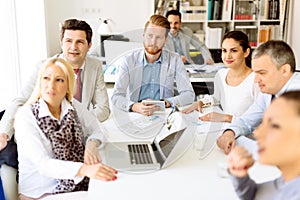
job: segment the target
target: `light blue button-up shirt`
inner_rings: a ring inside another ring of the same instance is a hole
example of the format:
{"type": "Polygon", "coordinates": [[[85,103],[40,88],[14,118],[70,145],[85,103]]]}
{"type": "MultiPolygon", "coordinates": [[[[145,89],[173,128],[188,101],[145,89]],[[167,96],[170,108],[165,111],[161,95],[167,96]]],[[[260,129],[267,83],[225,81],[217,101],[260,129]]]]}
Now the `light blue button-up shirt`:
{"type": "Polygon", "coordinates": [[[161,57],[156,61],[152,64],[147,62],[145,55],[144,54],[143,65],[143,75],[141,88],[139,97],[139,101],[145,100],[146,99],[150,99],[159,100],[160,98],[160,76],[161,62],[162,58],[161,57]]]}

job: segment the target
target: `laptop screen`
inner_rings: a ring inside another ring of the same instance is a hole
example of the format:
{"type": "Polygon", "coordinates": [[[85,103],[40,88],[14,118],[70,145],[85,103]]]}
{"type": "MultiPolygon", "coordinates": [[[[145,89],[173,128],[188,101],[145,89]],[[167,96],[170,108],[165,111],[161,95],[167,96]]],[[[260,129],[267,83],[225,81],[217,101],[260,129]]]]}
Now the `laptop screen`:
{"type": "Polygon", "coordinates": [[[162,157],[162,160],[165,160],[170,154],[174,148],[186,128],[186,124],[183,117],[182,118],[182,114],[176,106],[175,106],[170,113],[167,118],[166,126],[168,130],[169,131],[165,131],[165,133],[157,135],[155,139],[155,144],[157,145],[157,149],[160,153],[162,157]]]}
{"type": "Polygon", "coordinates": [[[185,130],[183,130],[173,133],[165,138],[159,142],[160,149],[162,150],[162,154],[163,153],[165,158],[167,158],[173,149],[179,139],[184,131],[185,130]]]}

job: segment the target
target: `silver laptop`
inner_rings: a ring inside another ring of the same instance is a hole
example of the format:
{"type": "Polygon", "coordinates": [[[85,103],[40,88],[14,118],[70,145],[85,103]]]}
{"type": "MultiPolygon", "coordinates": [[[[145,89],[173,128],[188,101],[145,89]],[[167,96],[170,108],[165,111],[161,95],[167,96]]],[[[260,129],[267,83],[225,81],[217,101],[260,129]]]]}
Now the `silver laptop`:
{"type": "MultiPolygon", "coordinates": [[[[193,139],[193,133],[185,130],[187,128],[179,128],[179,130],[170,134],[163,138],[157,139],[162,136],[159,134],[156,136],[153,142],[119,142],[107,143],[104,148],[105,158],[106,164],[120,171],[146,171],[155,170],[167,167],[173,163],[184,154],[185,151],[187,150],[193,139]]],[[[175,123],[181,123],[176,120],[169,120],[175,112],[180,113],[173,109],[168,118],[166,124],[162,129],[167,129],[171,130],[175,123]]]]}

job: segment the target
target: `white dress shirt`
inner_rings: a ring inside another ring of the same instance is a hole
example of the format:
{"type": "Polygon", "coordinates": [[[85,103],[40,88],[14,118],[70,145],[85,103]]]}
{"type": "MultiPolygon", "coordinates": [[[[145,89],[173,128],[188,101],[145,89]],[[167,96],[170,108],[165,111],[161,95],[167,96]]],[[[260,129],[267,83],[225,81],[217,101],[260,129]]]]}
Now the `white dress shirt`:
{"type": "MultiPolygon", "coordinates": [[[[226,127],[226,129],[230,129],[234,131],[235,132],[235,136],[242,135],[246,135],[251,134],[254,130],[261,122],[264,113],[267,108],[270,104],[272,95],[259,92],[257,99],[255,101],[244,114],[237,118],[230,124],[226,127]]],[[[282,94],[288,91],[299,90],[300,90],[300,73],[294,73],[292,77],[290,79],[284,86],[275,96],[278,97],[282,94]]]]}

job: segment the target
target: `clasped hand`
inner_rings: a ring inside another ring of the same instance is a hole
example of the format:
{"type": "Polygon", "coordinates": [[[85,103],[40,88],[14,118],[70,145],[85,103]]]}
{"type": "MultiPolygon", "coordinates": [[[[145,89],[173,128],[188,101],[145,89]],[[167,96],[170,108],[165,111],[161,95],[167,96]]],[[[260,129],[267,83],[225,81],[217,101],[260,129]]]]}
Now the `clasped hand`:
{"type": "Polygon", "coordinates": [[[229,172],[234,176],[242,178],[248,175],[248,169],[254,164],[254,160],[251,154],[244,148],[240,146],[236,146],[236,147],[232,149],[232,150],[228,156],[227,159],[229,172]]]}

